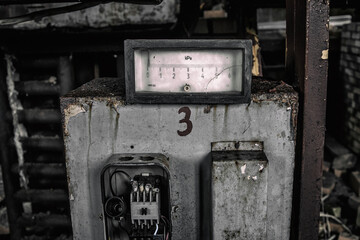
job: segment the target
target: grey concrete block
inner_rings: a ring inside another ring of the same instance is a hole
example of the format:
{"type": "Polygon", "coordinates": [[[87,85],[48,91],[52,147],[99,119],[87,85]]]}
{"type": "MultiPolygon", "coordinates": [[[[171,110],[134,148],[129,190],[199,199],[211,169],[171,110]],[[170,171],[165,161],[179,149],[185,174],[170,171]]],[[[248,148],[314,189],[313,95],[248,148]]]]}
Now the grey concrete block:
{"type": "Polygon", "coordinates": [[[354,76],[354,71],[348,68],[345,69],[345,74],[349,75],[350,76],[354,76]]]}
{"type": "Polygon", "coordinates": [[[354,70],[358,70],[360,68],[360,64],[355,62],[348,62],[349,69],[350,68],[354,70]]]}
{"type": "MultiPolygon", "coordinates": [[[[360,95],[360,87],[354,87],[353,92],[358,95],[360,95]]],[[[358,79],[358,81],[359,81],[359,80],[358,79]]]]}
{"type": "Polygon", "coordinates": [[[333,163],[333,169],[344,170],[354,168],[357,162],[357,158],[354,154],[350,153],[346,154],[344,154],[334,158],[333,163]]]}
{"type": "Polygon", "coordinates": [[[343,67],[347,67],[348,66],[348,62],[342,59],[340,61],[340,66],[343,67]]]}
{"type": "Polygon", "coordinates": [[[342,34],[342,38],[349,39],[347,38],[351,38],[351,33],[346,31],[343,31],[342,34]]]}
{"type": "MultiPolygon", "coordinates": [[[[355,77],[349,75],[349,77],[348,75],[346,79],[345,77],[345,82],[347,79],[347,82],[351,84],[351,87],[356,84],[357,80],[355,77]]],[[[353,73],[355,71],[351,70],[349,70],[353,73]]]]}
{"type": "MultiPolygon", "coordinates": [[[[360,33],[356,32],[353,32],[351,35],[352,39],[360,39],[360,33]]],[[[357,43],[353,44],[356,45],[356,44],[357,43]]]]}
{"type": "MultiPolygon", "coordinates": [[[[360,72],[356,71],[355,70],[354,74],[358,81],[359,83],[360,81],[360,72]]],[[[357,66],[359,70],[360,66],[357,66]]],[[[356,69],[355,67],[354,69],[356,69]]]]}
{"type": "Polygon", "coordinates": [[[347,92],[347,98],[351,99],[352,101],[354,98],[354,93],[350,92],[347,92]]]}
{"type": "Polygon", "coordinates": [[[355,115],[356,118],[360,120],[360,111],[357,111],[355,115]]]}
{"type": "Polygon", "coordinates": [[[355,31],[356,31],[356,25],[353,23],[349,24],[347,27],[348,31],[352,32],[355,31]]]}
{"type": "Polygon", "coordinates": [[[351,53],[355,54],[359,54],[360,53],[360,49],[356,47],[351,47],[351,53]]]}
{"type": "Polygon", "coordinates": [[[1,235],[5,235],[10,233],[8,220],[7,211],[6,207],[2,207],[1,209],[0,207],[0,238],[1,240],[1,235]]]}
{"type": "Polygon", "coordinates": [[[171,180],[171,204],[180,210],[172,212],[173,233],[172,239],[177,240],[181,239],[194,240],[200,238],[201,219],[200,214],[200,196],[199,167],[204,161],[208,161],[212,142],[231,141],[260,141],[264,143],[264,151],[268,159],[268,186],[272,186],[267,193],[266,239],[286,240],[290,238],[290,230],[295,152],[294,125],[297,107],[288,103],[289,99],[297,99],[297,94],[291,90],[291,94],[287,92],[262,94],[252,93],[251,104],[216,105],[211,107],[193,104],[188,106],[191,113],[190,120],[193,126],[191,133],[186,136],[179,136],[178,130],[183,131],[186,125],[178,122],[185,117],[179,113],[180,105],[125,104],[121,96],[113,95],[111,91],[100,97],[85,95],[79,96],[74,92],[61,99],[64,124],[64,140],[65,144],[69,186],[70,203],[74,240],[84,239],[91,240],[104,239],[104,223],[99,217],[102,213],[102,207],[100,189],[100,172],[109,156],[115,153],[161,153],[169,157],[171,180]]]}

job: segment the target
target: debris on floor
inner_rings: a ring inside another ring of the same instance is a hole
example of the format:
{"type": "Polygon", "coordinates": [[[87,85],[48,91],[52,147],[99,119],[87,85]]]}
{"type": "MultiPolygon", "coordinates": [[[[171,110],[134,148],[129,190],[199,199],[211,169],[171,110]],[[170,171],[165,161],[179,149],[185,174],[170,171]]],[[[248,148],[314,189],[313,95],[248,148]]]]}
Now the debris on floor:
{"type": "Polygon", "coordinates": [[[320,217],[319,232],[319,239],[334,240],[360,240],[360,164],[356,155],[342,145],[333,138],[327,135],[325,145],[325,154],[323,166],[323,180],[320,217]]]}

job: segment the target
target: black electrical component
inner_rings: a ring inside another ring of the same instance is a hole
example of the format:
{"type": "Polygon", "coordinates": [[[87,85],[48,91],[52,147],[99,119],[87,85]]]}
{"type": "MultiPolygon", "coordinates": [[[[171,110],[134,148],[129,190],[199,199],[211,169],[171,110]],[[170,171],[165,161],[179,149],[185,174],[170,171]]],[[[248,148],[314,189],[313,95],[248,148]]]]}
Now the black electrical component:
{"type": "Polygon", "coordinates": [[[160,154],[118,154],[111,157],[108,164],[102,169],[101,180],[102,198],[107,239],[117,239],[125,240],[130,239],[163,240],[167,240],[171,238],[169,175],[167,158],[160,154]]]}
{"type": "Polygon", "coordinates": [[[126,212],[127,207],[123,199],[119,197],[110,197],[112,198],[108,198],[105,204],[104,209],[105,212],[107,216],[111,218],[115,218],[123,216],[126,212]]]}

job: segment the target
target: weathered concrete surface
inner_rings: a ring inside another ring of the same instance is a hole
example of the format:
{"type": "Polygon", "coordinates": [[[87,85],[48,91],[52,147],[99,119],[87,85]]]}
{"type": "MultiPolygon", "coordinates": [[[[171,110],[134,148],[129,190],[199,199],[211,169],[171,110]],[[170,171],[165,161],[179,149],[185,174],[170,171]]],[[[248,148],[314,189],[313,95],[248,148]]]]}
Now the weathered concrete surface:
{"type": "MultiPolygon", "coordinates": [[[[23,29],[38,29],[50,27],[62,27],[79,28],[83,27],[100,28],[118,26],[129,24],[158,24],[175,23],[177,19],[176,14],[176,6],[177,0],[164,0],[161,4],[156,6],[150,5],[139,5],[113,2],[100,5],[86,9],[69,13],[46,17],[39,21],[29,21],[15,25],[10,28],[23,29]]],[[[70,5],[75,3],[66,3],[64,4],[40,4],[47,8],[51,8],[70,5]]],[[[15,11],[18,6],[12,6],[9,8],[14,8],[15,11]]],[[[24,11],[30,11],[26,8],[21,10],[24,11]]],[[[21,5],[20,8],[24,8],[21,5]]]]}
{"type": "Polygon", "coordinates": [[[227,141],[264,141],[264,151],[268,159],[268,173],[266,239],[289,239],[295,143],[295,122],[297,115],[297,94],[290,88],[283,84],[258,80],[254,82],[252,101],[249,105],[170,105],[125,105],[123,97],[116,94],[109,83],[117,79],[99,79],[87,84],[79,90],[79,98],[76,90],[61,100],[64,123],[64,136],[70,196],[70,202],[74,239],[98,240],[104,237],[100,188],[100,172],[109,156],[115,153],[161,153],[169,157],[171,178],[171,193],[172,205],[178,207],[176,212],[172,212],[173,232],[173,239],[198,239],[200,235],[200,191],[199,172],[200,164],[208,158],[212,142],[227,141]],[[186,129],[186,124],[180,124],[179,120],[184,118],[184,113],[179,114],[178,110],[185,106],[191,110],[190,120],[193,126],[192,130],[188,136],[179,136],[177,131],[186,129]],[[103,90],[97,89],[100,84],[103,90]],[[102,97],[95,97],[98,93],[102,97]],[[76,112],[72,112],[72,107],[76,112]]]}
{"type": "Polygon", "coordinates": [[[266,239],[267,208],[270,207],[267,203],[268,177],[268,163],[265,154],[261,151],[243,151],[228,151],[212,152],[212,196],[213,210],[212,214],[213,222],[213,235],[215,240],[227,239],[228,240],[244,239],[251,240],[266,239]]]}

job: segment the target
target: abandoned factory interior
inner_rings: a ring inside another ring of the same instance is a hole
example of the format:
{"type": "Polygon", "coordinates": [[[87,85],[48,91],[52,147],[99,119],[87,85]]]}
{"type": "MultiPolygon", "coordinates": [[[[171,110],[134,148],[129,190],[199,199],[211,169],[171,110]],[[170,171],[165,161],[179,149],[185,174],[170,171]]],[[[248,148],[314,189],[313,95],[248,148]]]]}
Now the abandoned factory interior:
{"type": "Polygon", "coordinates": [[[360,0],[117,0],[109,1],[87,0],[0,0],[0,239],[9,240],[292,240],[360,240],[360,0]]]}

